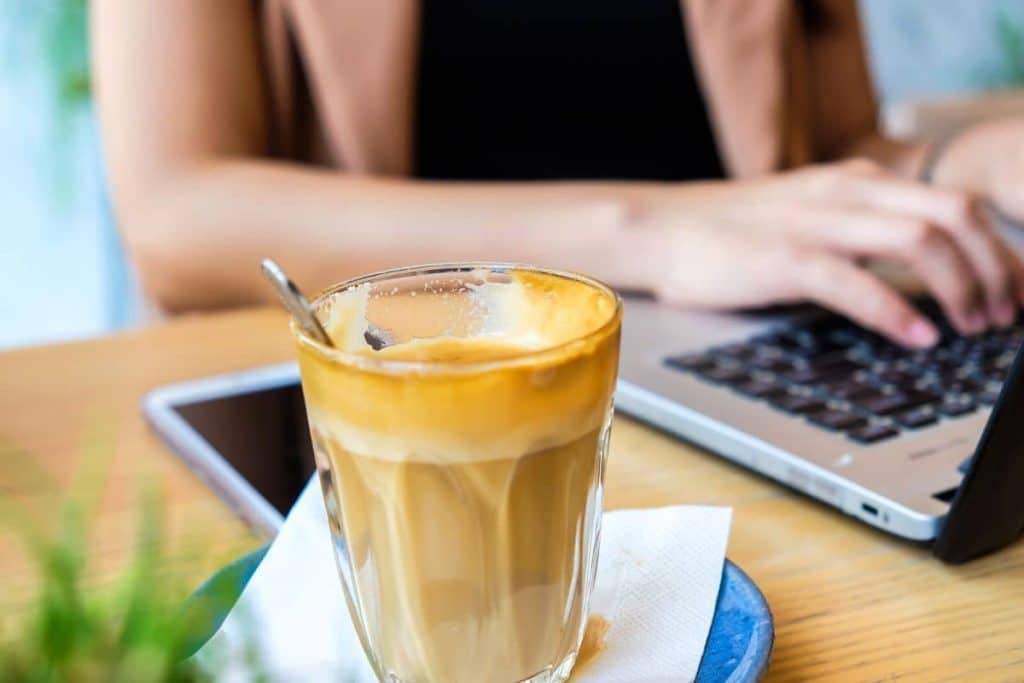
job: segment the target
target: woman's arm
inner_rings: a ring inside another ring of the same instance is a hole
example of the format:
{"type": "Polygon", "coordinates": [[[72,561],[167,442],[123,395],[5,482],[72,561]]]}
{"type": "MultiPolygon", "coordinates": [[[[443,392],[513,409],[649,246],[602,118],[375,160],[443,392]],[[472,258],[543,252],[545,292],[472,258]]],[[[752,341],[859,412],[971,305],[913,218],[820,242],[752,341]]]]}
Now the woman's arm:
{"type": "Polygon", "coordinates": [[[269,297],[255,267],[262,256],[274,255],[310,289],[368,270],[410,262],[493,258],[549,263],[591,272],[624,286],[646,286],[629,261],[637,246],[627,250],[623,241],[631,197],[643,188],[576,184],[438,185],[398,179],[357,177],[262,159],[268,150],[264,92],[254,4],[247,0],[190,0],[158,4],[110,0],[93,2],[94,56],[105,145],[118,217],[129,251],[138,264],[147,289],[165,308],[176,310],[251,302],[269,297]]]}
{"type": "Polygon", "coordinates": [[[401,179],[350,176],[314,168],[252,159],[219,159],[201,163],[185,172],[151,186],[133,210],[123,213],[125,234],[149,290],[170,311],[261,301],[272,297],[256,268],[261,257],[274,256],[310,291],[373,270],[413,263],[464,260],[498,260],[528,262],[588,272],[624,288],[649,289],[651,282],[640,252],[642,241],[629,232],[628,189],[580,184],[546,185],[425,183],[401,179]]]}

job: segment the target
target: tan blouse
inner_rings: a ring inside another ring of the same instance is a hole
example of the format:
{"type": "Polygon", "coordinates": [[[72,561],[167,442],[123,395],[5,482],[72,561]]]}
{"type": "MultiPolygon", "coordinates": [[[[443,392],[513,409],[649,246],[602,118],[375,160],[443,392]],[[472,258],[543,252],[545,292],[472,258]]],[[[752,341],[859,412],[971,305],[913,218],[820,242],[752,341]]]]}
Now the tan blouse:
{"type": "MultiPolygon", "coordinates": [[[[822,25],[808,31],[800,19],[799,0],[681,0],[692,56],[707,101],[721,157],[732,176],[750,176],[842,155],[847,147],[875,130],[875,103],[864,56],[856,0],[818,0],[822,25]]],[[[286,157],[311,160],[354,173],[407,176],[412,170],[412,139],[419,14],[419,0],[262,0],[265,48],[276,152],[286,157]]]]}

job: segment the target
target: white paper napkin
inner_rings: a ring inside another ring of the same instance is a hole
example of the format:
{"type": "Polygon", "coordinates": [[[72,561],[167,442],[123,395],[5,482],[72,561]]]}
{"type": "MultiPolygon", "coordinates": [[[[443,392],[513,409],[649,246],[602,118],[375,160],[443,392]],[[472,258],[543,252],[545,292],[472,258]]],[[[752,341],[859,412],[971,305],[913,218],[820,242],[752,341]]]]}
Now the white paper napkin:
{"type": "MultiPolygon", "coordinates": [[[[572,676],[573,683],[645,683],[694,680],[709,631],[720,583],[731,517],[729,508],[679,506],[663,508],[609,512],[604,515],[598,573],[590,610],[608,622],[603,651],[572,676]]],[[[354,633],[337,574],[318,482],[309,483],[236,605],[215,635],[196,656],[204,667],[217,670],[219,680],[247,681],[245,658],[255,651],[274,681],[372,683],[375,679],[354,633]]]]}

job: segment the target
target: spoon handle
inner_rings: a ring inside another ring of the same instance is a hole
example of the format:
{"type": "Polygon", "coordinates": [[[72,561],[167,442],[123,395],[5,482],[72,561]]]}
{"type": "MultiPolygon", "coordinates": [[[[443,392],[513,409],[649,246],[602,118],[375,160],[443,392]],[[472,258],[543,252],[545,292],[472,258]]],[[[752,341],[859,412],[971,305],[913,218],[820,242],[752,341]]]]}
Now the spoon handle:
{"type": "Polygon", "coordinates": [[[306,298],[294,283],[273,260],[267,258],[262,260],[261,265],[262,272],[277,292],[282,302],[293,317],[307,335],[328,347],[333,347],[333,344],[313,312],[306,298]]]}

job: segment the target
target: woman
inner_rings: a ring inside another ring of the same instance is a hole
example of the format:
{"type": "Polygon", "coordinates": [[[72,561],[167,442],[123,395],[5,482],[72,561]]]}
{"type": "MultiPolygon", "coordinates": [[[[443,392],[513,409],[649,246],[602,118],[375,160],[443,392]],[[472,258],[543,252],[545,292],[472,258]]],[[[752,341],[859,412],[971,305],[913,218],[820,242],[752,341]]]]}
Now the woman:
{"type": "Polygon", "coordinates": [[[866,257],[906,264],[919,276],[962,333],[1011,322],[1024,298],[1024,266],[994,232],[982,200],[1024,218],[1024,121],[1000,121],[961,131],[931,148],[897,144],[879,138],[854,0],[649,0],[373,0],[235,0],[135,3],[93,0],[93,48],[100,112],[113,191],[123,234],[149,292],[169,311],[255,302],[270,296],[254,264],[271,254],[310,290],[364,271],[413,262],[484,259],[531,262],[588,272],[622,288],[647,290],[666,301],[683,305],[737,307],[809,300],[832,308],[909,346],[934,343],[937,329],[890,286],[861,266],[866,257]]]}

